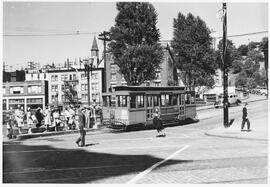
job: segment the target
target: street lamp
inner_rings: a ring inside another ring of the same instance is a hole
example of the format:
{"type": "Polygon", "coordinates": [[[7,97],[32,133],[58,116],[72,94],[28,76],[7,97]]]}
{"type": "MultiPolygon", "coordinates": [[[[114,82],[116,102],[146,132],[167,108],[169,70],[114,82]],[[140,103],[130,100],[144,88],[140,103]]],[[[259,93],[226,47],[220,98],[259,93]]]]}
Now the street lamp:
{"type": "Polygon", "coordinates": [[[87,77],[88,91],[88,104],[90,107],[90,73],[91,71],[91,76],[92,76],[93,60],[94,59],[88,59],[90,58],[84,60],[84,67],[85,67],[84,71],[87,77]]]}

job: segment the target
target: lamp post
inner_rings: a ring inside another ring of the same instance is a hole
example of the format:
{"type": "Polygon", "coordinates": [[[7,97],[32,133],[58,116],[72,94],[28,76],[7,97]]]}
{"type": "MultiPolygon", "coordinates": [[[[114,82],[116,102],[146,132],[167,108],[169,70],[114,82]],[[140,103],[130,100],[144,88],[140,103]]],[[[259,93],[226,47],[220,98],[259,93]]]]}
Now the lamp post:
{"type": "Polygon", "coordinates": [[[91,71],[91,76],[92,76],[93,60],[94,59],[88,59],[90,58],[84,60],[84,67],[85,67],[84,71],[87,77],[88,97],[88,104],[90,107],[90,73],[91,71]]]}

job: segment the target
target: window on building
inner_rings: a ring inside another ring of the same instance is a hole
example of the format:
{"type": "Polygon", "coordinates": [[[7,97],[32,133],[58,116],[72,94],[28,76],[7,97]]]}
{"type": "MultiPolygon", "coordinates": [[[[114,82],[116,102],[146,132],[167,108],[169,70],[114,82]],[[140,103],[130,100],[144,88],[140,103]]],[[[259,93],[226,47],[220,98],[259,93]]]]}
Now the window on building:
{"type": "Polygon", "coordinates": [[[2,105],[3,109],[3,110],[7,110],[7,103],[6,99],[3,99],[3,107],[2,105]]]}
{"type": "Polygon", "coordinates": [[[83,73],[81,75],[81,80],[86,80],[86,75],[87,74],[83,73]]]}
{"type": "Polygon", "coordinates": [[[38,104],[42,103],[43,101],[43,99],[41,98],[29,98],[28,100],[27,98],[27,103],[38,104]]]}
{"type": "Polygon", "coordinates": [[[112,74],[111,75],[111,80],[116,80],[116,74],[114,73],[112,74]]]}
{"type": "Polygon", "coordinates": [[[58,81],[58,75],[52,75],[51,77],[51,81],[58,81]]]}
{"type": "Polygon", "coordinates": [[[115,71],[116,69],[116,65],[115,64],[111,64],[111,71],[115,71]]]}
{"type": "Polygon", "coordinates": [[[41,86],[33,85],[29,86],[28,87],[28,93],[41,93],[41,86]]]}
{"type": "Polygon", "coordinates": [[[104,107],[108,107],[111,106],[111,96],[103,96],[103,105],[104,107]]]}
{"type": "Polygon", "coordinates": [[[58,85],[51,85],[51,91],[54,92],[58,92],[58,85]]]}
{"type": "Polygon", "coordinates": [[[88,94],[81,94],[81,97],[82,101],[88,101],[88,94]]]}
{"type": "Polygon", "coordinates": [[[6,94],[6,88],[4,86],[3,88],[2,91],[3,89],[3,94],[6,94]]]}
{"type": "Polygon", "coordinates": [[[88,89],[88,88],[87,84],[81,84],[81,91],[87,91],[88,89]]]}
{"type": "Polygon", "coordinates": [[[117,96],[118,103],[118,107],[127,107],[127,96],[117,96]]]}
{"type": "Polygon", "coordinates": [[[76,75],[77,74],[73,74],[73,80],[77,80],[76,75]]]}
{"type": "Polygon", "coordinates": [[[61,80],[64,81],[65,81],[65,75],[63,73],[61,76],[61,80]]]}
{"type": "Polygon", "coordinates": [[[64,95],[61,96],[61,101],[64,102],[66,102],[66,96],[64,95]]]}
{"type": "Polygon", "coordinates": [[[15,87],[10,87],[10,93],[13,94],[20,94],[24,93],[24,88],[20,86],[13,86],[15,87]]]}
{"type": "Polygon", "coordinates": [[[51,98],[52,102],[57,102],[58,100],[58,95],[52,95],[51,98]]]}
{"type": "Polygon", "coordinates": [[[93,93],[92,96],[92,101],[98,102],[99,100],[99,94],[97,93],[93,93]]]}
{"type": "Polygon", "coordinates": [[[92,83],[92,91],[98,91],[98,83],[92,83]]]}
{"type": "Polygon", "coordinates": [[[91,76],[92,80],[97,80],[98,78],[98,73],[96,72],[91,74],[93,75],[91,76]]]}
{"type": "Polygon", "coordinates": [[[155,82],[155,86],[158,87],[162,86],[161,85],[161,83],[159,82],[155,82]]]}
{"type": "Polygon", "coordinates": [[[155,73],[156,79],[160,79],[161,77],[160,71],[158,71],[155,73]]]}

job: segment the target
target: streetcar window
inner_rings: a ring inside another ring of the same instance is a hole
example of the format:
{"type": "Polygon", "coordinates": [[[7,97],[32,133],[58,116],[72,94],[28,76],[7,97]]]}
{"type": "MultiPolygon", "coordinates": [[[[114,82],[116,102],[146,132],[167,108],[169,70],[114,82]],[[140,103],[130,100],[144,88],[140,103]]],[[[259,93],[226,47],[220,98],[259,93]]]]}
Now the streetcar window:
{"type": "Polygon", "coordinates": [[[169,95],[163,95],[165,94],[161,95],[161,106],[167,106],[169,103],[169,95]]]}
{"type": "Polygon", "coordinates": [[[103,96],[103,105],[104,107],[108,107],[111,106],[111,96],[103,96]]]}
{"type": "Polygon", "coordinates": [[[185,99],[185,95],[183,94],[179,94],[179,99],[180,103],[179,101],[180,105],[184,105],[185,99]]]}
{"type": "Polygon", "coordinates": [[[154,107],[155,106],[159,106],[159,97],[157,96],[153,96],[154,107]]]}
{"type": "Polygon", "coordinates": [[[118,107],[127,107],[127,96],[117,96],[118,102],[118,107]]]}
{"type": "Polygon", "coordinates": [[[152,105],[153,107],[152,96],[147,96],[147,107],[152,107],[152,105]]]}
{"type": "Polygon", "coordinates": [[[131,95],[130,98],[130,108],[136,108],[136,95],[131,95]]]}
{"type": "Polygon", "coordinates": [[[175,94],[173,95],[172,96],[172,105],[177,105],[177,95],[175,94]]]}
{"type": "Polygon", "coordinates": [[[190,104],[195,104],[195,94],[190,94],[190,104]]]}
{"type": "Polygon", "coordinates": [[[139,108],[143,108],[144,106],[144,96],[142,95],[137,95],[137,107],[139,108]]]}
{"type": "Polygon", "coordinates": [[[185,102],[186,104],[190,104],[190,94],[185,94],[185,102]]]}

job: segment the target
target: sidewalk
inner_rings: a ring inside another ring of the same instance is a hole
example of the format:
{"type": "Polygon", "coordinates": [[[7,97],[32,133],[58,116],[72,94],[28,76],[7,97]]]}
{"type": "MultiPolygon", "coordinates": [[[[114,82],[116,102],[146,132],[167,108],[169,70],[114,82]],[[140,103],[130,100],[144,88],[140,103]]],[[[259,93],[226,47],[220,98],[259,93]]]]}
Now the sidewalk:
{"type": "MultiPolygon", "coordinates": [[[[267,97],[266,96],[258,95],[250,94],[249,98],[245,99],[242,100],[243,103],[247,102],[247,103],[259,101],[263,100],[267,100],[267,97]]],[[[214,108],[214,105],[208,105],[204,106],[196,107],[197,111],[209,109],[214,108]]]]}
{"type": "MultiPolygon", "coordinates": [[[[250,119],[251,128],[250,126],[251,131],[246,131],[241,131],[241,119],[237,119],[239,120],[235,120],[231,127],[227,128],[222,127],[222,128],[213,129],[205,132],[205,134],[209,136],[213,136],[227,138],[245,139],[250,140],[256,140],[267,141],[268,139],[268,126],[267,119],[250,119]]],[[[245,124],[245,130],[247,129],[247,126],[245,124]]]]}

